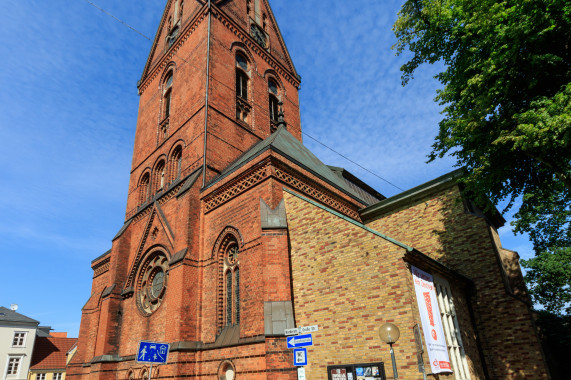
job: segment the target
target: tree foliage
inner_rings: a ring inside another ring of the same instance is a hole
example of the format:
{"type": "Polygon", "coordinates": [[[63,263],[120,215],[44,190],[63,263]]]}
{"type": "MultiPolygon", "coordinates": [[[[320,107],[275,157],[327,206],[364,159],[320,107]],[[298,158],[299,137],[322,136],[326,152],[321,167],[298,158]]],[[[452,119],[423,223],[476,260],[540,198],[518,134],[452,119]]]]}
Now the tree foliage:
{"type": "Polygon", "coordinates": [[[520,195],[523,202],[514,221],[515,231],[529,233],[537,253],[558,247],[571,247],[571,3],[567,0],[477,0],[408,0],[403,5],[393,29],[397,38],[397,54],[405,54],[410,60],[401,67],[403,84],[412,79],[416,68],[425,63],[443,63],[444,70],[436,76],[444,87],[438,91],[436,99],[443,107],[443,116],[429,161],[450,153],[468,173],[464,180],[467,190],[480,206],[496,205],[503,200],[509,200],[508,209],[520,195]]]}
{"type": "Polygon", "coordinates": [[[526,279],[530,288],[533,301],[542,304],[548,312],[557,315],[567,315],[571,316],[571,248],[556,248],[551,252],[545,250],[532,259],[522,261],[527,268],[526,279]]]}

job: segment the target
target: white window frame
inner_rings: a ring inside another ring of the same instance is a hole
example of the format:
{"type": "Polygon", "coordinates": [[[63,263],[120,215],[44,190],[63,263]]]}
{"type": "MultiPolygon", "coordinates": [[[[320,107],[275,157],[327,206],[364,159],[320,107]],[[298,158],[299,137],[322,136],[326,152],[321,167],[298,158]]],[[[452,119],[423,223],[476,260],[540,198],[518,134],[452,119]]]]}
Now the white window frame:
{"type": "Polygon", "coordinates": [[[12,347],[15,348],[24,348],[26,347],[27,333],[26,331],[15,331],[13,336],[12,343],[12,347]],[[14,344],[16,339],[17,334],[23,334],[22,340],[22,344],[18,345],[16,345],[14,344]]]}
{"type": "Polygon", "coordinates": [[[437,298],[441,316],[442,323],[446,338],[450,358],[455,379],[458,380],[470,380],[470,370],[465,353],[458,321],[454,305],[452,293],[450,285],[444,278],[434,275],[434,283],[436,290],[437,298]]]}
{"type": "Polygon", "coordinates": [[[8,355],[6,363],[5,374],[5,378],[18,378],[20,375],[21,367],[22,369],[24,355],[8,355]],[[10,361],[13,359],[18,359],[18,364],[17,369],[15,374],[10,374],[8,373],[10,366],[10,361]]]}
{"type": "Polygon", "coordinates": [[[62,380],[63,378],[63,373],[59,372],[57,372],[53,374],[53,380],[62,380]]]}
{"type": "Polygon", "coordinates": [[[36,380],[46,380],[46,373],[37,373],[35,379],[36,380]]]}

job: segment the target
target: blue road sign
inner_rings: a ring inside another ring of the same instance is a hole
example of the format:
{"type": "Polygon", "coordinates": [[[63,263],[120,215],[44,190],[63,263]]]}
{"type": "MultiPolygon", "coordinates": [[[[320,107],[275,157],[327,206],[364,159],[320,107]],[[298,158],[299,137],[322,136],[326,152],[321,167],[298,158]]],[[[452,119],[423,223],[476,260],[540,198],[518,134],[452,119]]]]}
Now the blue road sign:
{"type": "Polygon", "coordinates": [[[293,350],[294,358],[294,365],[297,366],[306,366],[307,364],[307,349],[305,348],[298,348],[300,349],[295,349],[293,350]]]}
{"type": "Polygon", "coordinates": [[[146,363],[151,363],[166,364],[168,356],[169,350],[169,344],[165,343],[150,342],[140,341],[136,361],[146,363]]]}
{"type": "Polygon", "coordinates": [[[300,335],[288,337],[287,340],[287,347],[290,348],[295,348],[308,346],[312,346],[313,344],[312,338],[312,334],[303,334],[305,335],[300,335]]]}

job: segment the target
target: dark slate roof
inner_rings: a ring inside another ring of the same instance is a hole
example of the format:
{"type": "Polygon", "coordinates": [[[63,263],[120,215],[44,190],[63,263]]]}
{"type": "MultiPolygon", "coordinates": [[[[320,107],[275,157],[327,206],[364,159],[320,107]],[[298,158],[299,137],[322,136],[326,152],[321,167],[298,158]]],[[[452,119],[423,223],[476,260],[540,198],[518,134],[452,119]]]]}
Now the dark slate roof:
{"type": "Polygon", "coordinates": [[[0,307],[0,322],[13,322],[28,323],[32,323],[37,325],[40,323],[39,322],[33,319],[16,312],[4,307],[0,307]]]}
{"type": "Polygon", "coordinates": [[[365,204],[370,204],[365,199],[349,186],[341,177],[337,175],[326,165],[322,162],[284,127],[280,126],[275,132],[266,139],[260,142],[244,153],[218,176],[211,181],[206,187],[209,187],[247,163],[254,159],[266,150],[271,149],[316,175],[353,198],[365,204]]]}

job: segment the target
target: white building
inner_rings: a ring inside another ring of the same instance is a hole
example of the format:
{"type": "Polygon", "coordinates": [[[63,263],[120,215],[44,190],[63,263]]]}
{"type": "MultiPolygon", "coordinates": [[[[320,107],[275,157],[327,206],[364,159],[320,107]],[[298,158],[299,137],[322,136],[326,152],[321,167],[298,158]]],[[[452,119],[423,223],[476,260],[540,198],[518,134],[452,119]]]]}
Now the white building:
{"type": "Polygon", "coordinates": [[[18,313],[15,311],[4,307],[0,307],[0,361],[1,379],[8,380],[26,380],[32,359],[37,329],[40,322],[18,313]]]}

